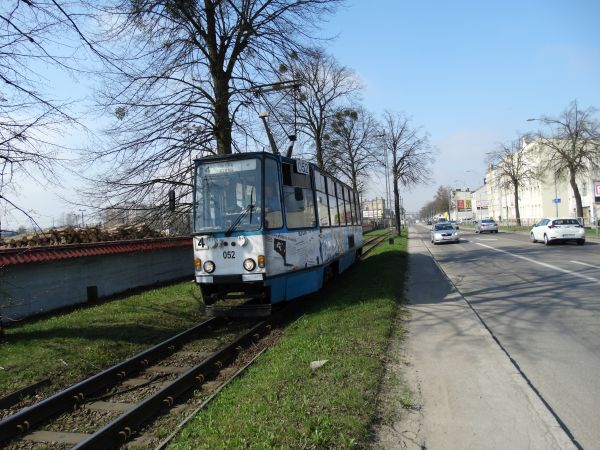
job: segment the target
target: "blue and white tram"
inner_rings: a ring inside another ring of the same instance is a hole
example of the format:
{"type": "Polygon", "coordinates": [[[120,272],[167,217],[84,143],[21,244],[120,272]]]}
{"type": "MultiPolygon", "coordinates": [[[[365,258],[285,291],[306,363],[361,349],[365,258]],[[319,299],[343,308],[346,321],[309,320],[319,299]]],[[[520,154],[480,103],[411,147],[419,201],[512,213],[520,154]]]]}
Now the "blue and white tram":
{"type": "Polygon", "coordinates": [[[344,271],[356,260],[362,251],[363,241],[358,195],[349,187],[305,161],[268,153],[247,153],[233,155],[209,157],[196,160],[195,174],[193,235],[195,278],[201,290],[206,305],[222,304],[224,300],[237,298],[250,299],[264,310],[270,311],[270,305],[302,296],[319,290],[330,276],[344,271]]]}

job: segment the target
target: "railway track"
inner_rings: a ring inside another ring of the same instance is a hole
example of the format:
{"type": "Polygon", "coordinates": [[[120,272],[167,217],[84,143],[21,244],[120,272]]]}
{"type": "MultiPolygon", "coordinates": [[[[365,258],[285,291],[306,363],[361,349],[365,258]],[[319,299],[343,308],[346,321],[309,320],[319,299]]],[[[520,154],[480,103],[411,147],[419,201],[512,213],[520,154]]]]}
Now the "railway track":
{"type": "Polygon", "coordinates": [[[239,336],[212,352],[189,350],[191,343],[204,338],[225,325],[225,319],[213,318],[183,332],[137,355],[0,421],[0,441],[8,448],[36,448],[41,444],[57,443],[59,448],[118,448],[135,435],[148,419],[175,405],[178,398],[193,388],[197,388],[209,382],[246,349],[270,331],[273,320],[256,322],[239,336]]]}
{"type": "MultiPolygon", "coordinates": [[[[7,449],[52,448],[96,449],[101,448],[119,448],[132,441],[137,446],[147,448],[160,448],[169,440],[146,431],[152,420],[182,406],[183,419],[177,418],[175,426],[169,425],[171,430],[189,418],[219,390],[222,385],[235,376],[276,338],[272,330],[292,317],[303,308],[303,302],[299,301],[263,320],[254,322],[236,338],[212,352],[190,350],[190,343],[203,339],[226,325],[227,319],[216,317],[205,321],[143,352],[18,412],[0,421],[0,446],[5,445],[7,449]],[[186,404],[191,391],[202,389],[206,394],[186,404]],[[262,338],[273,334],[271,341],[262,338]]],[[[394,234],[390,232],[365,240],[363,257],[394,234]]]]}
{"type": "Polygon", "coordinates": [[[363,251],[361,257],[363,258],[381,243],[395,236],[395,231],[388,230],[385,234],[375,236],[365,240],[363,247],[363,251]]]}

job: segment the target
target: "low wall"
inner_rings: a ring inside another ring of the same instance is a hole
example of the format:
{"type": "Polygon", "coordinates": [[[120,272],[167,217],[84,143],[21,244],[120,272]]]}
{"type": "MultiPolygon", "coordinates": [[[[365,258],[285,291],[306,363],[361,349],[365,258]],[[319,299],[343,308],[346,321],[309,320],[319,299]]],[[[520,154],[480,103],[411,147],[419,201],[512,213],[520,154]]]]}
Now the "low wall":
{"type": "Polygon", "coordinates": [[[193,252],[190,238],[165,238],[147,240],[68,245],[57,247],[46,247],[4,250],[0,250],[0,315],[4,324],[9,324],[13,321],[58,309],[88,302],[136,288],[193,276],[193,252]]]}

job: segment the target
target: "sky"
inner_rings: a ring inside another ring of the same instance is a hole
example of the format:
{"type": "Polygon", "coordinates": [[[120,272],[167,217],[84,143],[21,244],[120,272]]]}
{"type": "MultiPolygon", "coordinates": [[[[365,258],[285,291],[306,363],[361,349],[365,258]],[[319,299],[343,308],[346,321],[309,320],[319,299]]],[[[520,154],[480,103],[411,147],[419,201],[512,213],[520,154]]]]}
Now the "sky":
{"type": "MultiPolygon", "coordinates": [[[[334,39],[324,42],[324,47],[342,64],[354,70],[365,86],[362,98],[365,107],[380,119],[385,110],[403,113],[412,118],[412,123],[428,134],[435,153],[430,184],[401,189],[404,207],[410,212],[416,211],[433,198],[439,185],[457,188],[479,188],[484,178],[486,153],[495,150],[500,143],[514,140],[519,132],[536,131],[536,123],[526,120],[544,115],[557,116],[575,99],[582,108],[600,107],[600,0],[446,1],[348,0],[323,27],[323,35],[334,39]]],[[[76,199],[73,184],[66,173],[63,190],[26,183],[20,184],[21,202],[25,201],[42,226],[49,226],[59,219],[61,213],[72,211],[80,214],[79,208],[66,203],[63,198],[76,199]]],[[[369,183],[366,197],[385,197],[385,185],[379,179],[369,183]]],[[[57,89],[72,90],[72,79],[58,79],[57,89]]],[[[18,219],[2,217],[4,229],[17,225],[18,219]]]]}
{"type": "MultiPolygon", "coordinates": [[[[384,110],[403,112],[412,118],[413,126],[420,126],[428,133],[435,152],[431,184],[400,189],[406,211],[417,211],[428,201],[433,199],[438,186],[443,185],[455,188],[479,188],[484,178],[486,153],[495,150],[500,143],[514,140],[519,132],[536,131],[537,124],[526,120],[544,115],[557,116],[575,99],[581,107],[600,107],[600,1],[588,0],[454,1],[432,0],[427,1],[353,0],[346,4],[326,26],[326,32],[337,38],[325,46],[342,64],[354,70],[366,86],[363,98],[365,107],[380,117],[384,110]]],[[[380,182],[372,182],[368,193],[385,197],[385,188],[380,182]]]]}

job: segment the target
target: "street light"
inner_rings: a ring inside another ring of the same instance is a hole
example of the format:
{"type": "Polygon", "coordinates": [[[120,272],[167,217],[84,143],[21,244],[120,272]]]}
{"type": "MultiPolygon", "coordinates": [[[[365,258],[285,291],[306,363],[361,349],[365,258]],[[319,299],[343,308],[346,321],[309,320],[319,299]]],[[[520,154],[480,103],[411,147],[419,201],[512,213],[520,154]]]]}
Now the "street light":
{"type": "MultiPolygon", "coordinates": [[[[386,193],[386,203],[387,209],[391,211],[390,206],[390,192],[389,183],[388,160],[388,155],[386,137],[386,133],[384,132],[374,137],[384,138],[384,167],[385,171],[386,193]]],[[[391,218],[388,218],[388,222],[387,226],[389,227],[391,224],[391,218]]],[[[385,212],[386,208],[384,206],[384,224],[386,218],[385,212]]]]}
{"type": "Polygon", "coordinates": [[[558,217],[558,202],[557,183],[557,174],[555,170],[554,175],[554,180],[555,196],[553,200],[553,201],[555,205],[555,216],[558,217]]]}

